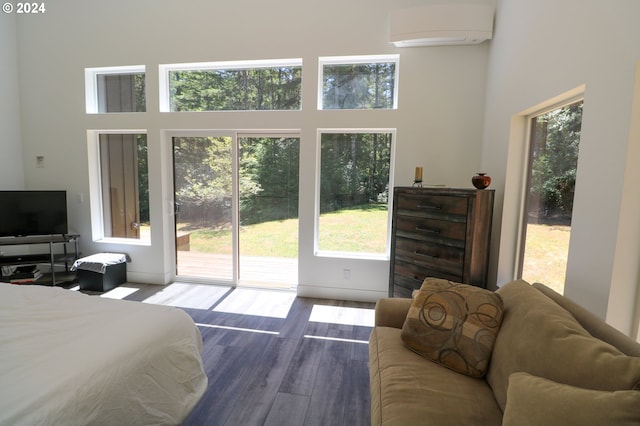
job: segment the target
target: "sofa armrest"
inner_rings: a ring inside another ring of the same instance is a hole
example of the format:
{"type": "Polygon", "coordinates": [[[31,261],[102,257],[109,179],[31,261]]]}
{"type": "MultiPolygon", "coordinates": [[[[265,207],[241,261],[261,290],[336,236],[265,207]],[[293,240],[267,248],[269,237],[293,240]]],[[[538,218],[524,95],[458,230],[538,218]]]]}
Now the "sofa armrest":
{"type": "Polygon", "coordinates": [[[375,309],[375,326],[382,326],[387,327],[402,328],[403,325],[412,302],[412,299],[404,298],[382,298],[377,301],[375,309]]]}

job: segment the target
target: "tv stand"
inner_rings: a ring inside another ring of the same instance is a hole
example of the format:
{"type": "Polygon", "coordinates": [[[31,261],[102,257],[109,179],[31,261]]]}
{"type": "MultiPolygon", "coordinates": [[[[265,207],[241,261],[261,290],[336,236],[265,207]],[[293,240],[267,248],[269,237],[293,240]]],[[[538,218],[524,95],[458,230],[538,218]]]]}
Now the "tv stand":
{"type": "MultiPolygon", "coordinates": [[[[48,250],[42,253],[32,253],[21,255],[0,255],[0,266],[8,266],[38,264],[50,264],[50,273],[44,275],[33,282],[34,284],[55,285],[65,282],[74,281],[75,275],[71,276],[70,268],[74,261],[79,258],[79,249],[78,245],[79,235],[71,234],[59,235],[32,236],[0,238],[0,246],[37,245],[45,245],[48,250]],[[64,263],[65,270],[64,273],[56,273],[55,268],[55,264],[64,263]],[[62,253],[56,253],[54,247],[62,245],[62,253]],[[72,244],[73,248],[70,251],[66,245],[72,244]]],[[[1,282],[4,278],[0,277],[1,282]]]]}

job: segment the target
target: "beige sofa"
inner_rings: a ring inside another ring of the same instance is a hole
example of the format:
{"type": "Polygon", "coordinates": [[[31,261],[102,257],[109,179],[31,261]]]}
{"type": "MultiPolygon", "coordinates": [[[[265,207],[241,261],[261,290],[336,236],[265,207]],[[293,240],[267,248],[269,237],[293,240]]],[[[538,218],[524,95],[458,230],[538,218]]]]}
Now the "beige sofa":
{"type": "Polygon", "coordinates": [[[373,425],[463,425],[594,424],[640,424],[640,345],[576,304],[543,285],[515,281],[500,288],[496,293],[500,295],[504,307],[501,325],[494,342],[486,374],[483,378],[474,378],[441,366],[408,349],[401,339],[402,328],[412,303],[411,299],[380,299],[376,306],[375,326],[369,341],[371,397],[371,421],[373,425]]]}

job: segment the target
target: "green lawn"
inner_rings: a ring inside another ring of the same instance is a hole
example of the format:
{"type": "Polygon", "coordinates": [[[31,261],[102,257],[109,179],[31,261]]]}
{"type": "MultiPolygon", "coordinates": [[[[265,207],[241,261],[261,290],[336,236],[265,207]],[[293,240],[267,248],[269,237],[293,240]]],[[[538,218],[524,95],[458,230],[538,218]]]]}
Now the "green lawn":
{"type": "Polygon", "coordinates": [[[386,253],[388,213],[386,205],[375,205],[361,208],[346,209],[321,215],[319,223],[319,250],[326,251],[335,251],[365,253],[386,253]]]}
{"type": "Polygon", "coordinates": [[[527,227],[527,238],[522,276],[524,280],[532,283],[539,282],[545,284],[563,295],[569,244],[569,240],[571,227],[569,226],[528,224],[527,227]]]}
{"type": "MultiPolygon", "coordinates": [[[[386,205],[347,209],[320,215],[320,235],[319,248],[324,251],[337,251],[379,253],[384,253],[386,249],[387,225],[387,209],[386,205]]],[[[240,250],[243,255],[293,258],[298,256],[298,219],[266,222],[252,225],[242,226],[240,232],[240,250]]],[[[179,224],[178,229],[190,229],[190,247],[192,251],[208,253],[232,254],[232,235],[230,229],[194,229],[193,224],[179,224]]]]}

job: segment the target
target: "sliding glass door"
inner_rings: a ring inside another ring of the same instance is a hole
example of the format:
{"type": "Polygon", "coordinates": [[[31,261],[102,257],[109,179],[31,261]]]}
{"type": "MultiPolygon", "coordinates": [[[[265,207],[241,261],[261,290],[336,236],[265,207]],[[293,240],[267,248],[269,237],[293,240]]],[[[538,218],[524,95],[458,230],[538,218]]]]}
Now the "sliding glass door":
{"type": "Polygon", "coordinates": [[[290,137],[276,137],[244,136],[239,138],[239,272],[240,284],[261,283],[278,286],[281,284],[286,286],[297,283],[298,234],[299,148],[299,139],[290,137]]]}
{"type": "Polygon", "coordinates": [[[176,261],[177,275],[234,282],[235,278],[234,270],[233,223],[233,169],[232,165],[233,139],[229,136],[206,137],[173,137],[173,143],[176,261]]]}
{"type": "Polygon", "coordinates": [[[299,137],[286,135],[253,135],[232,134],[221,136],[173,137],[174,180],[176,261],[176,276],[241,285],[291,288],[297,284],[298,221],[299,137]]]}

